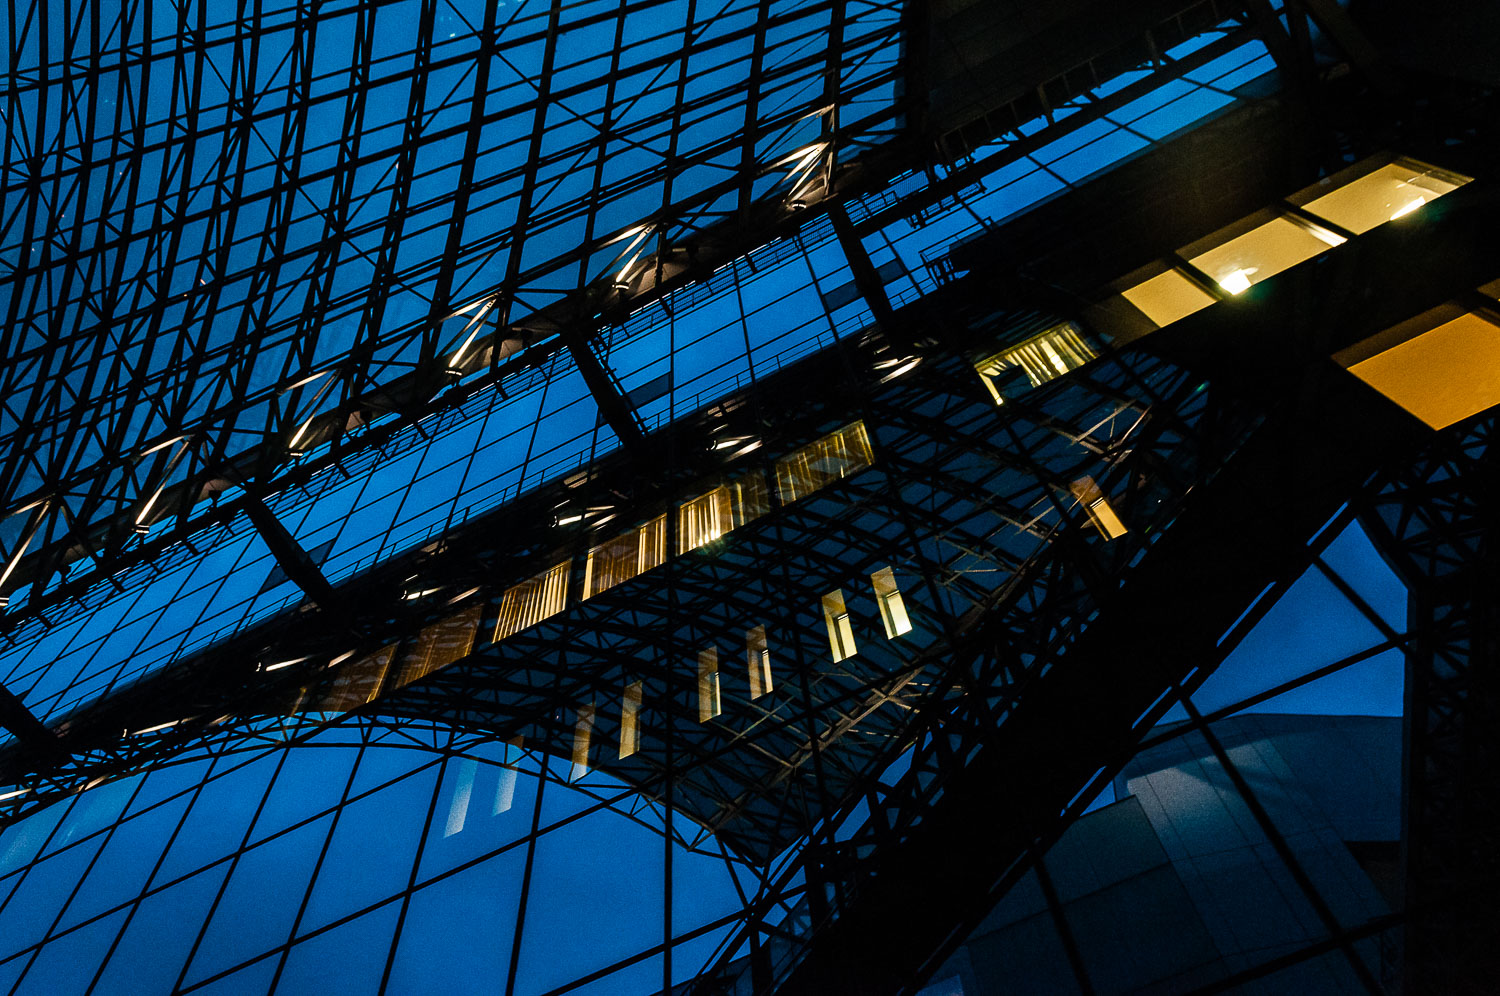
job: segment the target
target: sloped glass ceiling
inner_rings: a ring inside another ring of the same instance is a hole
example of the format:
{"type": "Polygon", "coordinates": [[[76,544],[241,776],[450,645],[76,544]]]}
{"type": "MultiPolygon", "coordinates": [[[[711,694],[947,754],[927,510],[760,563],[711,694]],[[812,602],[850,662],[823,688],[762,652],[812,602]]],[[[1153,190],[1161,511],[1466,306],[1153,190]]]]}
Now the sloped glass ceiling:
{"type": "Polygon", "coordinates": [[[48,494],[85,526],[140,503],[158,483],[198,477],[236,455],[448,352],[480,302],[496,302],[490,320],[517,321],[621,268],[621,251],[652,252],[798,181],[805,151],[846,158],[845,137],[868,148],[896,128],[901,5],[851,0],[649,0],[639,3],[554,0],[336,0],[315,4],[139,4],[62,0],[13,11],[1,26],[11,61],[2,110],[6,134],[0,177],[0,295],[7,361],[0,375],[0,511],[48,494]]]}
{"type": "MultiPolygon", "coordinates": [[[[405,427],[381,445],[341,457],[339,464],[314,474],[305,485],[286,489],[265,499],[303,548],[315,552],[325,574],[334,582],[433,537],[455,523],[499,505],[524,491],[587,464],[618,447],[618,438],[600,419],[596,404],[565,351],[506,376],[502,390],[487,387],[463,402],[405,427]]],[[[635,313],[601,335],[600,354],[649,431],[773,373],[790,362],[870,325],[873,319],[864,298],[853,292],[853,275],[826,216],[815,216],[792,237],[777,239],[635,313]]],[[[96,584],[79,602],[55,608],[45,620],[32,616],[10,631],[14,643],[0,651],[0,683],[18,694],[35,714],[49,720],[177,658],[297,603],[304,595],[282,575],[276,584],[271,555],[242,513],[226,523],[206,526],[149,562],[96,584]]],[[[1249,98],[1273,67],[1262,42],[1247,37],[1197,69],[1083,129],[1069,131],[1031,155],[938,206],[921,221],[898,219],[862,237],[894,304],[905,303],[933,290],[944,275],[936,263],[952,244],[1168,139],[1174,134],[1249,98]]],[[[329,323],[307,320],[300,314],[286,328],[281,352],[261,341],[237,342],[227,331],[221,341],[156,320],[147,329],[154,342],[198,336],[220,358],[213,362],[187,349],[180,361],[164,361],[159,376],[124,363],[118,350],[112,358],[105,346],[120,338],[107,330],[90,347],[99,349],[99,382],[140,375],[141,392],[166,391],[159,399],[127,411],[117,396],[113,403],[121,419],[146,426],[133,438],[154,441],[161,439],[162,413],[174,410],[174,379],[185,366],[220,381],[219,393],[205,395],[237,419],[248,417],[234,407],[232,379],[261,378],[268,405],[290,405],[299,419],[314,407],[319,381],[278,394],[278,387],[299,381],[321,356],[337,369],[354,370],[356,363],[340,368],[323,334],[329,323]],[[305,351],[301,366],[288,366],[293,345],[305,351]],[[275,375],[255,373],[277,355],[275,375]]],[[[741,118],[719,137],[743,138],[744,115],[769,113],[768,107],[821,108],[821,71],[811,68],[827,56],[823,42],[829,30],[826,5],[774,5],[763,43],[755,29],[754,5],[730,3],[710,20],[694,5],[692,43],[725,63],[724,78],[744,79],[755,63],[783,50],[778,39],[786,35],[784,82],[775,83],[776,100],[757,99],[748,107],[745,86],[726,86],[741,118]]],[[[403,254],[410,229],[404,221],[393,233],[369,236],[370,253],[357,252],[355,234],[317,243],[329,276],[346,264],[362,271],[366,284],[348,299],[349,314],[366,323],[377,312],[387,318],[402,306],[426,315],[445,262],[443,242],[435,260],[418,265],[411,280],[391,285],[387,295],[371,282],[367,258],[380,259],[381,239],[398,239],[403,254]]],[[[860,38],[861,55],[844,67],[851,89],[850,107],[864,102],[864,116],[875,120],[892,108],[899,45],[895,34],[899,11],[850,3],[846,11],[844,35],[849,44],[860,38]]],[[[686,65],[667,59],[664,38],[682,40],[687,6],[655,3],[637,14],[633,7],[628,32],[614,15],[591,5],[558,8],[559,26],[576,13],[579,24],[607,24],[620,31],[622,60],[636,51],[641,62],[688,75],[687,92],[692,92],[692,53],[686,65]],[[632,43],[628,40],[665,18],[670,27],[632,43]]],[[[599,189],[598,197],[581,195],[572,209],[578,218],[643,217],[662,207],[663,188],[646,180],[666,170],[673,139],[666,136],[644,145],[657,151],[654,168],[646,165],[642,148],[629,152],[642,163],[636,182],[599,189]]],[[[485,108],[498,108],[483,130],[481,145],[527,118],[498,112],[506,100],[520,100],[535,118],[539,84],[518,84],[497,95],[514,67],[504,65],[509,48],[502,44],[498,65],[491,66],[485,108]]],[[[328,175],[367,178],[375,185],[365,201],[379,201],[387,213],[397,193],[366,168],[363,153],[347,152],[336,144],[325,151],[328,175]]],[[[491,183],[476,165],[473,184],[510,203],[527,196],[539,205],[552,195],[521,166],[491,183]]],[[[545,48],[549,15],[495,5],[501,38],[529,39],[545,48]]],[[[352,6],[326,6],[304,29],[313,32],[315,45],[322,45],[324,19],[359,38],[363,18],[390,16],[405,7],[386,5],[362,14],[352,6]]],[[[451,283],[453,300],[478,299],[506,278],[503,267],[463,269],[458,254],[452,266],[471,275],[451,283]]],[[[479,198],[454,199],[452,162],[432,174],[448,178],[421,186],[432,203],[441,202],[449,220],[459,211],[479,211],[479,198]]],[[[928,180],[922,173],[899,176],[889,189],[851,202],[848,210],[856,222],[871,215],[888,196],[917,189],[928,180]]],[[[592,120],[632,120],[639,108],[622,87],[604,87],[592,120]]],[[[270,193],[253,194],[246,178],[241,194],[258,202],[278,196],[300,199],[304,178],[282,170],[262,173],[270,193]]],[[[768,148],[801,148],[822,124],[800,110],[768,148]]],[[[1062,123],[1097,98],[1143,78],[1148,66],[1109,81],[1053,114],[1062,123]]],[[[1185,58],[1212,42],[1245,36],[1241,26],[1231,20],[1167,53],[1169,59],[1185,58]]],[[[400,372],[397,362],[380,368],[379,356],[396,356],[418,339],[419,320],[387,341],[392,352],[355,353],[372,358],[372,379],[382,370],[400,372]]],[[[605,159],[613,163],[615,132],[596,128],[573,147],[585,163],[604,146],[605,159]]],[[[528,213],[526,221],[489,238],[493,259],[505,259],[504,239],[551,231],[528,213]]],[[[22,278],[37,288],[72,286],[65,281],[48,282],[42,269],[10,271],[2,284],[13,294],[22,278]]],[[[434,54],[464,41],[470,68],[478,45],[473,29],[458,26],[451,41],[440,36],[433,40],[434,54]]],[[[279,280],[289,267],[273,260],[233,285],[248,289],[268,271],[279,280]]],[[[472,100],[477,82],[459,72],[454,78],[469,81],[436,103],[472,100]]],[[[631,228],[622,221],[605,223],[588,222],[603,241],[631,228]]],[[[378,160],[386,170],[399,169],[402,142],[395,142],[378,160]]],[[[235,432],[216,422],[234,445],[249,445],[261,438],[256,432],[235,432]]],[[[0,541],[9,550],[26,519],[23,514],[6,520],[11,529],[0,541]]],[[[356,100],[347,79],[325,84],[347,104],[356,100]]],[[[602,271],[630,242],[617,242],[605,247],[606,260],[589,264],[602,271]]],[[[644,118],[670,130],[676,110],[657,111],[644,118]]],[[[408,87],[421,72],[389,55],[389,64],[407,66],[399,75],[408,87]]],[[[188,297],[230,285],[204,277],[207,282],[188,289],[188,297]]],[[[574,286],[591,278],[589,273],[559,255],[558,268],[574,265],[574,286]]],[[[773,192],[785,197],[789,185],[780,173],[761,178],[760,184],[781,183],[773,192]]],[[[283,116],[258,127],[279,129],[300,112],[283,108],[283,116]]],[[[456,240],[478,230],[462,218],[452,222],[456,240]]],[[[296,279],[303,293],[321,276],[309,269],[296,279]]],[[[1004,150],[1005,139],[976,152],[978,161],[1004,150]]],[[[379,141],[355,135],[356,148],[374,153],[379,141]]],[[[229,32],[226,52],[253,43],[229,32]]],[[[7,454],[12,458],[27,447],[14,445],[15,429],[11,426],[7,454]]],[[[296,38],[298,22],[288,14],[289,24],[275,30],[296,38]]],[[[241,317],[257,306],[253,295],[240,300],[241,317]]],[[[327,407],[344,388],[327,391],[317,405],[327,407]]],[[[59,255],[50,266],[61,275],[71,264],[59,255]]],[[[214,315],[226,313],[228,299],[214,297],[214,315]]],[[[1047,124],[1042,118],[1019,129],[1027,135],[1047,124]]],[[[430,16],[436,21],[454,9],[441,4],[430,16]]],[[[33,350],[39,365],[55,344],[33,350]]],[[[115,320],[98,317],[90,327],[96,332],[115,320]]],[[[116,169],[140,169],[125,154],[116,169]]],[[[92,395],[79,401],[83,408],[104,402],[92,395]]],[[[195,457],[183,457],[176,471],[180,476],[195,457]]],[[[517,276],[517,301],[525,298],[524,282],[517,276]]],[[[462,330],[462,320],[449,323],[445,334],[462,330]]],[[[314,242],[328,233],[307,227],[314,242]]],[[[152,455],[153,459],[175,452],[171,445],[152,455]]],[[[24,190],[7,191],[7,196],[25,200],[24,190]]],[[[611,67],[607,60],[594,68],[602,75],[611,67]]],[[[635,131],[629,139],[642,142],[646,131],[635,131]]],[[[137,232],[143,246],[156,236],[137,232]]],[[[710,138],[701,138],[705,148],[718,148],[710,138]]],[[[561,78],[560,55],[551,56],[561,78]]],[[[418,137],[417,146],[425,149],[428,137],[418,137]]],[[[370,40],[372,54],[379,50],[379,41],[370,40]]],[[[367,230],[351,224],[344,233],[367,230]]],[[[80,463],[78,474],[94,473],[80,463]]],[[[170,88],[162,84],[170,108],[170,88]]]]}
{"type": "MultiPolygon", "coordinates": [[[[752,868],[628,787],[596,771],[572,781],[565,762],[490,741],[465,739],[445,758],[428,735],[410,730],[357,731],[327,730],[292,751],[268,745],[125,779],[39,813],[0,834],[0,988],[19,993],[269,992],[298,993],[552,992],[651,993],[692,978],[722,953],[752,896],[758,900],[788,859],[769,869],[752,868]]],[[[787,911],[776,903],[766,920],[780,923],[787,911]]]]}

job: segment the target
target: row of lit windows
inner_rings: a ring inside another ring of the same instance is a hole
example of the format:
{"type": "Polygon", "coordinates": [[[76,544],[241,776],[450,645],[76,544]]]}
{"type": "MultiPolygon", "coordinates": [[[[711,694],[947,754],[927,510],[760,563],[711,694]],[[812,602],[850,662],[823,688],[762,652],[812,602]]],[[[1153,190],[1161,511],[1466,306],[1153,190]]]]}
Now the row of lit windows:
{"type": "MultiPolygon", "coordinates": [[[[675,511],[675,555],[681,556],[719,540],[734,529],[765,514],[770,508],[765,479],[759,471],[752,471],[678,505],[675,511]]],[[[853,422],[776,461],[774,474],[782,504],[787,504],[871,466],[875,457],[863,422],[853,422]]],[[[667,515],[663,514],[592,547],[585,557],[582,596],[585,600],[663,564],[667,558],[667,515]]],[[[504,591],[494,638],[497,642],[560,612],[568,605],[568,581],[572,568],[572,561],[564,561],[504,591]]]]}
{"type": "MultiPolygon", "coordinates": [[[[423,628],[398,658],[396,645],[387,646],[345,667],[325,690],[305,697],[296,708],[318,712],[341,713],[363,706],[470,654],[479,630],[481,610],[478,604],[423,628]]],[[[893,570],[886,566],[870,574],[870,583],[887,639],[894,639],[914,629],[893,570]]],[[[839,662],[857,654],[856,638],[842,588],[822,595],[821,604],[833,661],[839,662]]],[[[751,702],[775,691],[771,653],[764,624],[745,632],[745,671],[751,702]]],[[[698,653],[696,694],[698,721],[703,724],[723,714],[719,649],[711,646],[698,653]]],[[[640,712],[644,697],[643,680],[626,682],[620,701],[618,758],[626,759],[640,750],[640,712]]],[[[586,771],[597,713],[593,703],[578,708],[572,755],[575,779],[586,771]]],[[[461,830],[462,816],[456,817],[461,830]]]]}
{"type": "Polygon", "coordinates": [[[1178,251],[1172,259],[1151,265],[1120,281],[1120,296],[1159,328],[1226,298],[1243,293],[1254,285],[1384,223],[1407,216],[1472,179],[1412,159],[1400,158],[1393,161],[1370,160],[1321,181],[1287,199],[1282,206],[1259,212],[1178,251]]]}
{"type": "MultiPolygon", "coordinates": [[[[1119,281],[1116,298],[1161,328],[1385,223],[1411,215],[1428,203],[1468,183],[1471,178],[1407,158],[1368,160],[1305,189],[1275,207],[1245,218],[1119,281]]],[[[1476,313],[1455,305],[1434,311],[1340,354],[1336,359],[1352,373],[1436,429],[1500,403],[1500,391],[1489,372],[1500,364],[1500,315],[1476,313]]],[[[975,370],[997,404],[1004,404],[1009,393],[1045,384],[1085,365],[1098,355],[1076,322],[1063,322],[975,362],[975,370]]],[[[1112,540],[1128,531],[1109,501],[1091,477],[1073,482],[1070,491],[1101,535],[1112,540]]],[[[1103,312],[1118,311],[1105,302],[1103,312]]]]}
{"type": "MultiPolygon", "coordinates": [[[[423,628],[398,659],[396,645],[387,646],[343,667],[327,689],[298,707],[341,714],[424,677],[472,652],[483,608],[477,604],[423,628]]],[[[873,450],[863,422],[853,422],[776,461],[774,473],[782,503],[790,503],[873,465],[873,450]]],[[[765,478],[756,470],[676,506],[676,555],[680,556],[705,546],[770,510],[765,478]]],[[[667,558],[667,513],[593,546],[584,557],[583,600],[664,564],[667,558]]],[[[492,640],[499,641],[561,613],[567,607],[573,562],[570,558],[503,590],[492,640]]],[[[751,631],[752,699],[772,689],[764,629],[751,631]]],[[[889,569],[874,580],[883,617],[894,611],[902,629],[887,621],[888,636],[910,629],[889,569]]]]}

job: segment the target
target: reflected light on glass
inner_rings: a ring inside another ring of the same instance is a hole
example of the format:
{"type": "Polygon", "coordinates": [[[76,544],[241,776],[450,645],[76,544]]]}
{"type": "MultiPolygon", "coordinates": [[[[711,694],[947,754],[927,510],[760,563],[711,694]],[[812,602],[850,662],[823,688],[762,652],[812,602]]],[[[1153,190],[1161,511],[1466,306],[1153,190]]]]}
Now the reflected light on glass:
{"type": "Polygon", "coordinates": [[[1218,280],[1219,285],[1228,293],[1237,295],[1249,289],[1251,285],[1251,275],[1256,272],[1257,268],[1241,268],[1232,271],[1218,280]]]}
{"type": "Polygon", "coordinates": [[[1425,196],[1417,196],[1415,199],[1404,205],[1391,214],[1390,219],[1395,220],[1410,214],[1421,208],[1426,202],[1425,196]]]}

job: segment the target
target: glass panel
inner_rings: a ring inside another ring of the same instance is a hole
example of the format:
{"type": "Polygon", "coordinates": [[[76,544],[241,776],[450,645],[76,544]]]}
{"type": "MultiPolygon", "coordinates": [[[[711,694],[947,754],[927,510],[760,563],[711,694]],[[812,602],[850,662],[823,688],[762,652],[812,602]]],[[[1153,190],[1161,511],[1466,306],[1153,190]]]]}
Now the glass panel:
{"type": "Polygon", "coordinates": [[[1440,429],[1500,403],[1500,383],[1493,372],[1500,368],[1500,326],[1469,312],[1347,367],[1348,371],[1434,429],[1440,429]]]}
{"type": "Polygon", "coordinates": [[[571,561],[564,561],[542,573],[507,589],[503,594],[494,639],[498,641],[560,612],[566,605],[567,584],[571,561]]]}
{"type": "Polygon", "coordinates": [[[750,630],[746,636],[748,673],[751,699],[756,699],[774,689],[765,629],[763,625],[750,630]]]}
{"type": "Polygon", "coordinates": [[[783,502],[790,503],[814,491],[871,466],[874,461],[869,437],[862,422],[854,422],[777,461],[776,466],[777,485],[783,502]]]}
{"type": "Polygon", "coordinates": [[[719,538],[733,528],[730,490],[725,487],[719,487],[678,507],[677,553],[681,555],[705,545],[719,538]]]}
{"type": "Polygon", "coordinates": [[[638,717],[643,695],[643,682],[635,681],[626,686],[622,701],[619,758],[623,759],[633,755],[639,750],[640,736],[638,717]]]}
{"type": "Polygon", "coordinates": [[[851,624],[841,590],[836,590],[823,596],[822,606],[834,661],[838,662],[854,655],[857,651],[851,624]]]}
{"type": "Polygon", "coordinates": [[[898,586],[891,567],[884,567],[870,576],[881,614],[887,637],[893,638],[911,631],[912,627],[898,586]]]}
{"type": "Polygon", "coordinates": [[[316,707],[318,711],[333,712],[346,712],[374,700],[379,693],[397,646],[393,644],[362,658],[343,669],[316,707]]]}
{"type": "Polygon", "coordinates": [[[1469,182],[1469,178],[1443,172],[1408,159],[1389,164],[1303,204],[1305,210],[1329,221],[1354,234],[1360,234],[1389,221],[1417,211],[1425,204],[1469,182]]]}
{"type": "Polygon", "coordinates": [[[445,666],[468,655],[472,650],[480,619],[481,607],[476,604],[457,614],[423,628],[404,657],[395,687],[400,687],[420,679],[445,666]]]}
{"type": "Polygon", "coordinates": [[[1176,270],[1168,270],[1122,292],[1122,296],[1159,327],[1163,327],[1200,310],[1215,302],[1216,298],[1176,270]]]}
{"type": "Polygon", "coordinates": [[[1084,477],[1074,482],[1071,486],[1072,494],[1083,507],[1091,522],[1106,540],[1111,540],[1126,534],[1127,529],[1104,494],[1091,477],[1084,477]]]}
{"type": "Polygon", "coordinates": [[[1343,242],[1340,236],[1320,229],[1316,231],[1284,217],[1277,217],[1188,260],[1231,294],[1238,294],[1266,279],[1343,242]]]}
{"type": "Polygon", "coordinates": [[[596,708],[592,705],[585,705],[578,708],[571,759],[572,765],[568,781],[576,781],[588,772],[588,761],[596,708]]]}
{"type": "Polygon", "coordinates": [[[654,568],[664,562],[666,546],[666,515],[656,518],[635,529],[623,533],[591,549],[586,558],[583,598],[587,599],[607,589],[654,568]]]}
{"type": "Polygon", "coordinates": [[[1023,371],[1031,387],[1039,386],[1083,365],[1097,355],[1082,337],[1080,327],[1069,321],[1054,327],[978,362],[976,368],[996,401],[1002,404],[1003,398],[998,381],[1004,372],[1013,368],[1023,371]]]}
{"type": "Polygon", "coordinates": [[[698,710],[700,723],[716,717],[722,713],[717,652],[716,647],[700,651],[698,659],[698,710]]]}
{"type": "Polygon", "coordinates": [[[769,511],[769,500],[764,476],[759,472],[752,472],[728,484],[732,501],[733,524],[736,528],[760,517],[769,511]]]}

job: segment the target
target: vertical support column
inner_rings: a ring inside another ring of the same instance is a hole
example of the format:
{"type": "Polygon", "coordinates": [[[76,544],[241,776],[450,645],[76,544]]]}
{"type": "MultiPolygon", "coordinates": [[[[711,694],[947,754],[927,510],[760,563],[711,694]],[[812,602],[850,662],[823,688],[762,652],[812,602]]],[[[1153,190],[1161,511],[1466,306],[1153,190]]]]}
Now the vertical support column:
{"type": "Polygon", "coordinates": [[[1403,862],[1405,879],[1404,993],[1429,994],[1489,991],[1500,974],[1500,911],[1492,899],[1500,874],[1500,652],[1500,555],[1495,550],[1497,504],[1500,500],[1500,455],[1492,445],[1500,419],[1491,419],[1437,435],[1421,460],[1381,491],[1364,526],[1409,588],[1404,760],[1403,862]]]}

